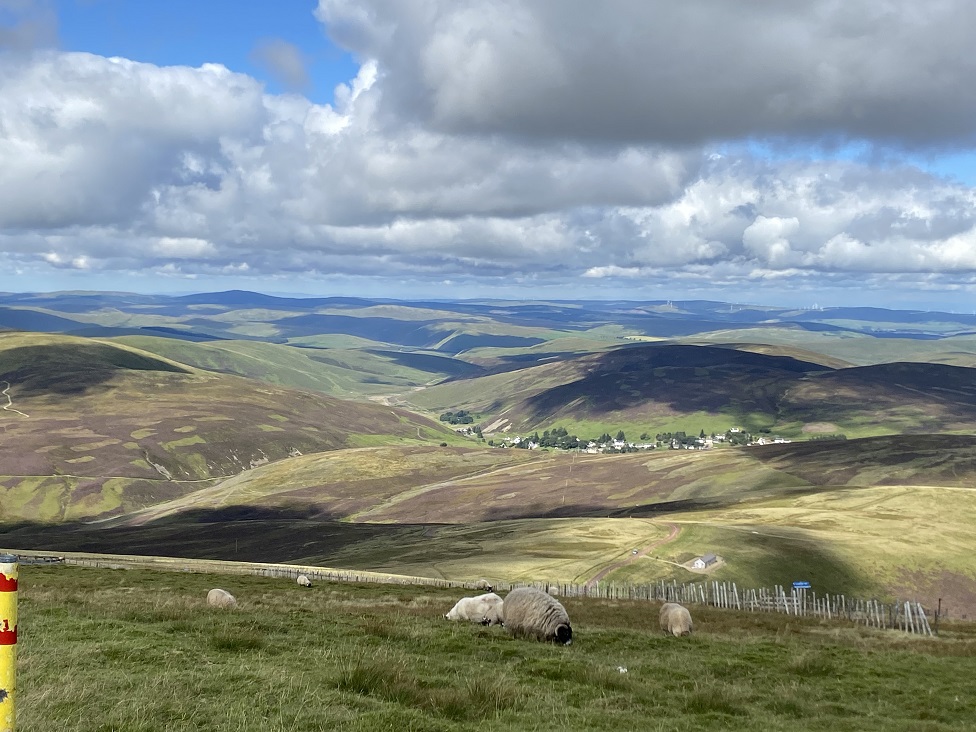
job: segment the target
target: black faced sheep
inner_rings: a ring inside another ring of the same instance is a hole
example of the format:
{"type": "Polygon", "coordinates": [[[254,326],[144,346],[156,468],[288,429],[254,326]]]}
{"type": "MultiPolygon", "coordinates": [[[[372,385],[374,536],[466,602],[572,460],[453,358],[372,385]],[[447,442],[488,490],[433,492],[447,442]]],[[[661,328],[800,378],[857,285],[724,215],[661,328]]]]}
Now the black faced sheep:
{"type": "Polygon", "coordinates": [[[483,623],[486,615],[492,607],[502,603],[502,598],[494,593],[487,593],[473,597],[462,597],[444,617],[449,620],[462,620],[483,623]]]}
{"type": "Polygon", "coordinates": [[[491,593],[494,589],[491,583],[485,579],[479,579],[475,584],[476,589],[482,590],[486,593],[491,593]]]}
{"type": "Polygon", "coordinates": [[[311,587],[311,582],[309,578],[304,574],[300,574],[297,578],[297,584],[303,587],[311,587]]]}
{"type": "Polygon", "coordinates": [[[504,602],[499,602],[491,605],[488,609],[481,621],[483,625],[504,625],[504,602]]]}
{"type": "Polygon", "coordinates": [[[235,608],[237,604],[236,599],[228,592],[222,589],[214,588],[209,591],[207,595],[207,602],[210,607],[221,608],[235,608]]]}
{"type": "Polygon", "coordinates": [[[551,641],[569,645],[572,641],[572,630],[568,614],[560,602],[545,592],[536,588],[525,587],[513,589],[505,598],[502,609],[502,617],[505,626],[513,635],[535,638],[539,640],[551,641]]]}
{"type": "Polygon", "coordinates": [[[680,636],[690,635],[692,632],[692,621],[690,613],[686,607],[676,603],[665,603],[661,608],[659,618],[661,630],[667,635],[680,636]]]}

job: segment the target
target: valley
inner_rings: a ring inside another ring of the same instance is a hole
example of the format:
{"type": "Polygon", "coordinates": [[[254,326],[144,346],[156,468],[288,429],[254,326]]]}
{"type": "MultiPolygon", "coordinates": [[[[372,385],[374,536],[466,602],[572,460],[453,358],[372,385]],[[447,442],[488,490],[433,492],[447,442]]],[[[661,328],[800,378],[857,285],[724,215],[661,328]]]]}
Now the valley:
{"type": "Polygon", "coordinates": [[[800,578],[827,592],[942,601],[960,616],[976,613],[976,569],[967,556],[976,539],[976,351],[971,317],[901,312],[741,310],[732,314],[719,303],[687,303],[681,310],[644,303],[387,302],[337,298],[303,299],[234,292],[170,298],[93,293],[4,296],[0,307],[0,377],[8,404],[0,413],[0,547],[305,563],[428,577],[585,582],[695,581],[686,563],[710,551],[725,559],[708,577],[745,586],[785,585],[800,578]],[[550,429],[588,441],[625,432],[623,443],[651,442],[640,451],[501,448],[550,429]],[[656,435],[716,435],[708,449],[672,449],[656,435]],[[466,435],[439,417],[462,410],[476,430],[466,435]],[[717,438],[733,430],[763,444],[734,446],[717,438]]]}

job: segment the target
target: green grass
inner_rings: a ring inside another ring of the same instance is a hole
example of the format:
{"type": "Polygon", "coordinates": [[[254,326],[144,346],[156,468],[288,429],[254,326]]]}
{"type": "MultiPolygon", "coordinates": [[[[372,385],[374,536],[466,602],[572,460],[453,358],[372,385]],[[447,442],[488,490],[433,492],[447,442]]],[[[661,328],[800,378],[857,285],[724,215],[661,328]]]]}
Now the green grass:
{"type": "Polygon", "coordinates": [[[667,638],[656,631],[656,603],[566,600],[574,628],[574,645],[561,647],[510,638],[503,629],[451,623],[441,618],[458,593],[424,587],[317,584],[307,591],[286,580],[160,572],[21,567],[18,703],[19,729],[42,732],[193,730],[287,732],[307,730],[729,730],[836,730],[945,732],[972,729],[976,722],[970,683],[976,669],[976,627],[957,626],[933,640],[769,614],[749,614],[692,607],[697,631],[688,639],[667,638]],[[232,592],[240,601],[237,610],[219,611],[205,607],[206,591],[218,585],[232,592]]]}
{"type": "MultiPolygon", "coordinates": [[[[112,340],[118,343],[123,343],[203,369],[237,375],[282,386],[325,393],[345,398],[360,398],[366,395],[382,394],[423,385],[444,378],[448,372],[432,372],[406,367],[390,356],[356,347],[363,345],[382,348],[383,344],[368,342],[340,343],[326,337],[327,350],[316,341],[310,345],[320,345],[320,349],[304,348],[284,344],[229,340],[210,343],[194,343],[175,339],[146,336],[123,336],[112,340]]],[[[270,332],[252,332],[254,326],[247,326],[246,330],[234,329],[238,333],[261,337],[275,335],[270,332]]]]}

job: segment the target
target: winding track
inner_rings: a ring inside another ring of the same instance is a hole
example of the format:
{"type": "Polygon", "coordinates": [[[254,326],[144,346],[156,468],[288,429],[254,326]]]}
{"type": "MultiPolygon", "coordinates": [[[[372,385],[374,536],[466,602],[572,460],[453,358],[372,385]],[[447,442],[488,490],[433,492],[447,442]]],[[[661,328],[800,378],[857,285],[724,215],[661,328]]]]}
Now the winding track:
{"type": "Polygon", "coordinates": [[[11,386],[9,381],[4,380],[6,387],[0,393],[0,395],[7,397],[8,404],[2,406],[2,409],[6,411],[12,411],[26,418],[30,416],[12,407],[12,399],[9,393],[11,386]]]}
{"type": "Polygon", "coordinates": [[[680,527],[674,523],[667,523],[670,528],[669,534],[666,537],[638,550],[637,554],[630,554],[625,558],[617,562],[610,564],[599,571],[590,579],[585,583],[587,587],[592,587],[598,582],[604,579],[608,574],[641,558],[646,556],[650,551],[659,546],[674,540],[680,534],[680,527]]]}

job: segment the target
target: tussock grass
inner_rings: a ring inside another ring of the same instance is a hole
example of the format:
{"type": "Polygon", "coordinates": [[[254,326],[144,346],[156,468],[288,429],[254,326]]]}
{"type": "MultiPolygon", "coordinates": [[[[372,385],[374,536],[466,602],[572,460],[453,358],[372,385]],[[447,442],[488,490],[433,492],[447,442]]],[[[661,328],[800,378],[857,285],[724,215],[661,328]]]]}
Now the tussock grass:
{"type": "Polygon", "coordinates": [[[316,584],[310,591],[283,580],[160,572],[26,566],[21,569],[18,728],[35,732],[205,730],[214,732],[250,730],[586,730],[595,729],[708,730],[732,729],[794,730],[968,730],[976,726],[976,713],[970,703],[970,680],[976,670],[976,626],[954,625],[944,638],[920,640],[859,628],[773,614],[757,616],[692,606],[697,631],[690,638],[667,638],[656,629],[657,603],[565,599],[574,627],[574,645],[563,647],[511,638],[503,629],[444,621],[458,593],[426,587],[316,584]],[[206,590],[224,586],[238,597],[239,607],[229,612],[206,607],[206,590]]]}

